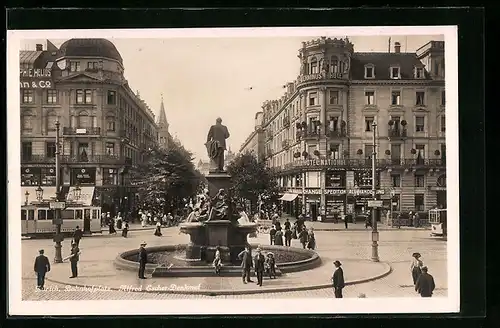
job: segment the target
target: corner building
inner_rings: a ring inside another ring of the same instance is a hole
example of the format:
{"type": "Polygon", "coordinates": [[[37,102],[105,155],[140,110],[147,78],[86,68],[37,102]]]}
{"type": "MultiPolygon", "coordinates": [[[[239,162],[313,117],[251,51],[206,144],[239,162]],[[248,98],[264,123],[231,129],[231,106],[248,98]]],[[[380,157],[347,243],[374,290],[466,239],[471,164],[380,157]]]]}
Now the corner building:
{"type": "MultiPolygon", "coordinates": [[[[27,203],[36,202],[34,188],[40,186],[44,189],[43,202],[55,196],[56,121],[60,121],[61,180],[63,194],[71,195],[70,189],[79,184],[82,190],[82,200],[88,205],[102,206],[102,212],[132,211],[135,206],[134,188],[129,184],[128,169],[142,160],[142,151],[156,144],[159,138],[154,114],[137,93],[133,92],[123,74],[124,64],[120,54],[111,41],[103,39],[72,39],[65,42],[58,48],[48,41],[45,51],[42,45],[36,45],[36,51],[20,51],[20,82],[21,148],[21,177],[23,200],[26,188],[30,195],[27,203]]],[[[164,123],[166,123],[165,113],[161,112],[164,123]]]]}
{"type": "Polygon", "coordinates": [[[286,84],[286,93],[278,100],[266,101],[263,105],[263,126],[266,140],[265,155],[267,164],[277,171],[283,192],[284,210],[290,214],[307,213],[315,220],[320,213],[326,220],[345,213],[359,213],[367,210],[367,200],[372,198],[371,158],[373,151],[373,121],[377,124],[375,137],[377,141],[377,191],[387,210],[424,212],[436,206],[446,207],[446,172],[444,60],[444,41],[431,41],[413,53],[402,53],[400,44],[396,42],[393,49],[385,53],[374,52],[362,53],[354,51],[354,45],[347,39],[322,38],[304,43],[299,51],[300,74],[295,82],[286,84]]]}

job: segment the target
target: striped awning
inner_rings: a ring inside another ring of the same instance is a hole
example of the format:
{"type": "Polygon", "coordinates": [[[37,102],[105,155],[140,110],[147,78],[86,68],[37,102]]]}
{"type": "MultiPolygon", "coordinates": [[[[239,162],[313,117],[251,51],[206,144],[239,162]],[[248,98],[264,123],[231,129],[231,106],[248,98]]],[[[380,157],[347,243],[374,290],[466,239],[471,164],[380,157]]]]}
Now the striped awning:
{"type": "Polygon", "coordinates": [[[40,187],[36,186],[26,186],[21,188],[21,198],[24,205],[27,198],[27,205],[31,205],[35,203],[47,202],[55,199],[56,195],[56,187],[41,187],[43,191],[41,200],[37,199],[37,194],[36,190],[40,187]]]}
{"type": "Polygon", "coordinates": [[[285,193],[280,199],[280,200],[285,201],[293,201],[297,198],[298,194],[292,193],[285,193]]]}

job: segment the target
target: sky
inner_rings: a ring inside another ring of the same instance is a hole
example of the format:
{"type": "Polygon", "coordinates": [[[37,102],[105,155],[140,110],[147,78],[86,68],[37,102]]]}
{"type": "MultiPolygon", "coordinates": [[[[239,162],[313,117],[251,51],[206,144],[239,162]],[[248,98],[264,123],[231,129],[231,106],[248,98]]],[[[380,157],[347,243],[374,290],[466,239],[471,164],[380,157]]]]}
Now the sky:
{"type": "MultiPolygon", "coordinates": [[[[276,37],[164,38],[144,39],[108,38],[116,47],[123,59],[125,76],[132,90],[139,91],[141,97],[150,107],[158,119],[162,94],[171,134],[179,139],[186,148],[193,152],[196,161],[208,159],[204,145],[209,127],[214,124],[217,117],[221,117],[231,135],[227,142],[232,151],[237,152],[244,141],[254,129],[254,122],[255,113],[261,110],[262,103],[267,100],[279,99],[284,93],[283,85],[296,79],[299,72],[300,64],[297,56],[302,41],[308,41],[319,37],[308,36],[292,37],[276,37]]],[[[413,52],[430,40],[443,41],[445,36],[439,35],[384,35],[382,36],[353,36],[348,38],[354,45],[355,52],[387,52],[389,36],[392,43],[401,42],[401,52],[413,52]]],[[[35,50],[36,43],[42,43],[46,49],[46,39],[30,39],[21,42],[21,50],[35,50]]],[[[58,47],[65,41],[51,38],[51,42],[58,47]]]]}

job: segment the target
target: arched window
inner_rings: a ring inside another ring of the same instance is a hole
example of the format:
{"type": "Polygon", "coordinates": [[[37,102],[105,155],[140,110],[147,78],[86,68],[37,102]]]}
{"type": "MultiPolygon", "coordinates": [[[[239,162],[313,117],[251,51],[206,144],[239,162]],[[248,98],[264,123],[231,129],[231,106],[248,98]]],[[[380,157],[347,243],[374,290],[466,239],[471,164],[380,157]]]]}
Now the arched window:
{"type": "Polygon", "coordinates": [[[334,73],[338,73],[339,71],[339,67],[338,58],[336,56],[332,56],[331,59],[331,72],[334,73]]]}
{"type": "Polygon", "coordinates": [[[442,174],[444,175],[439,176],[437,180],[437,186],[440,187],[446,187],[446,175],[442,174]]]}
{"type": "Polygon", "coordinates": [[[113,115],[109,114],[108,115],[106,118],[106,127],[107,131],[115,131],[115,117],[113,115]]]}
{"type": "Polygon", "coordinates": [[[30,111],[25,111],[22,113],[21,120],[21,126],[22,132],[31,132],[32,130],[33,115],[32,114],[30,111]]]}
{"type": "Polygon", "coordinates": [[[319,72],[318,69],[318,63],[316,58],[314,56],[311,60],[310,66],[311,72],[310,70],[310,74],[315,74],[319,72]]]}
{"type": "Polygon", "coordinates": [[[90,128],[92,123],[91,121],[91,117],[89,115],[86,111],[81,111],[78,115],[77,128],[90,128]]]}
{"type": "Polygon", "coordinates": [[[47,113],[46,118],[46,123],[47,131],[54,131],[56,130],[56,126],[55,124],[57,120],[57,116],[55,112],[53,111],[51,111],[47,113]]]}

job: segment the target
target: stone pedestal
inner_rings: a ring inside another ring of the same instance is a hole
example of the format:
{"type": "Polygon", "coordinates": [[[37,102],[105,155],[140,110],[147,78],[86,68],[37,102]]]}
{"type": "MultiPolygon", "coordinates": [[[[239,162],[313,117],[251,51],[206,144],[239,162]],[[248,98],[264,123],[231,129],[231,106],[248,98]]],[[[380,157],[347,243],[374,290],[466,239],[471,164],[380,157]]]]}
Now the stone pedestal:
{"type": "Polygon", "coordinates": [[[209,196],[213,197],[218,193],[219,189],[223,189],[227,191],[231,184],[231,180],[230,182],[231,177],[228,173],[224,172],[210,172],[206,177],[206,178],[208,182],[209,196]]]}
{"type": "Polygon", "coordinates": [[[221,248],[221,253],[222,261],[226,262],[230,260],[229,253],[230,233],[231,233],[233,224],[229,221],[225,220],[219,220],[217,221],[206,221],[204,227],[205,227],[206,253],[206,259],[208,262],[213,261],[215,254],[217,245],[221,248]]]}

